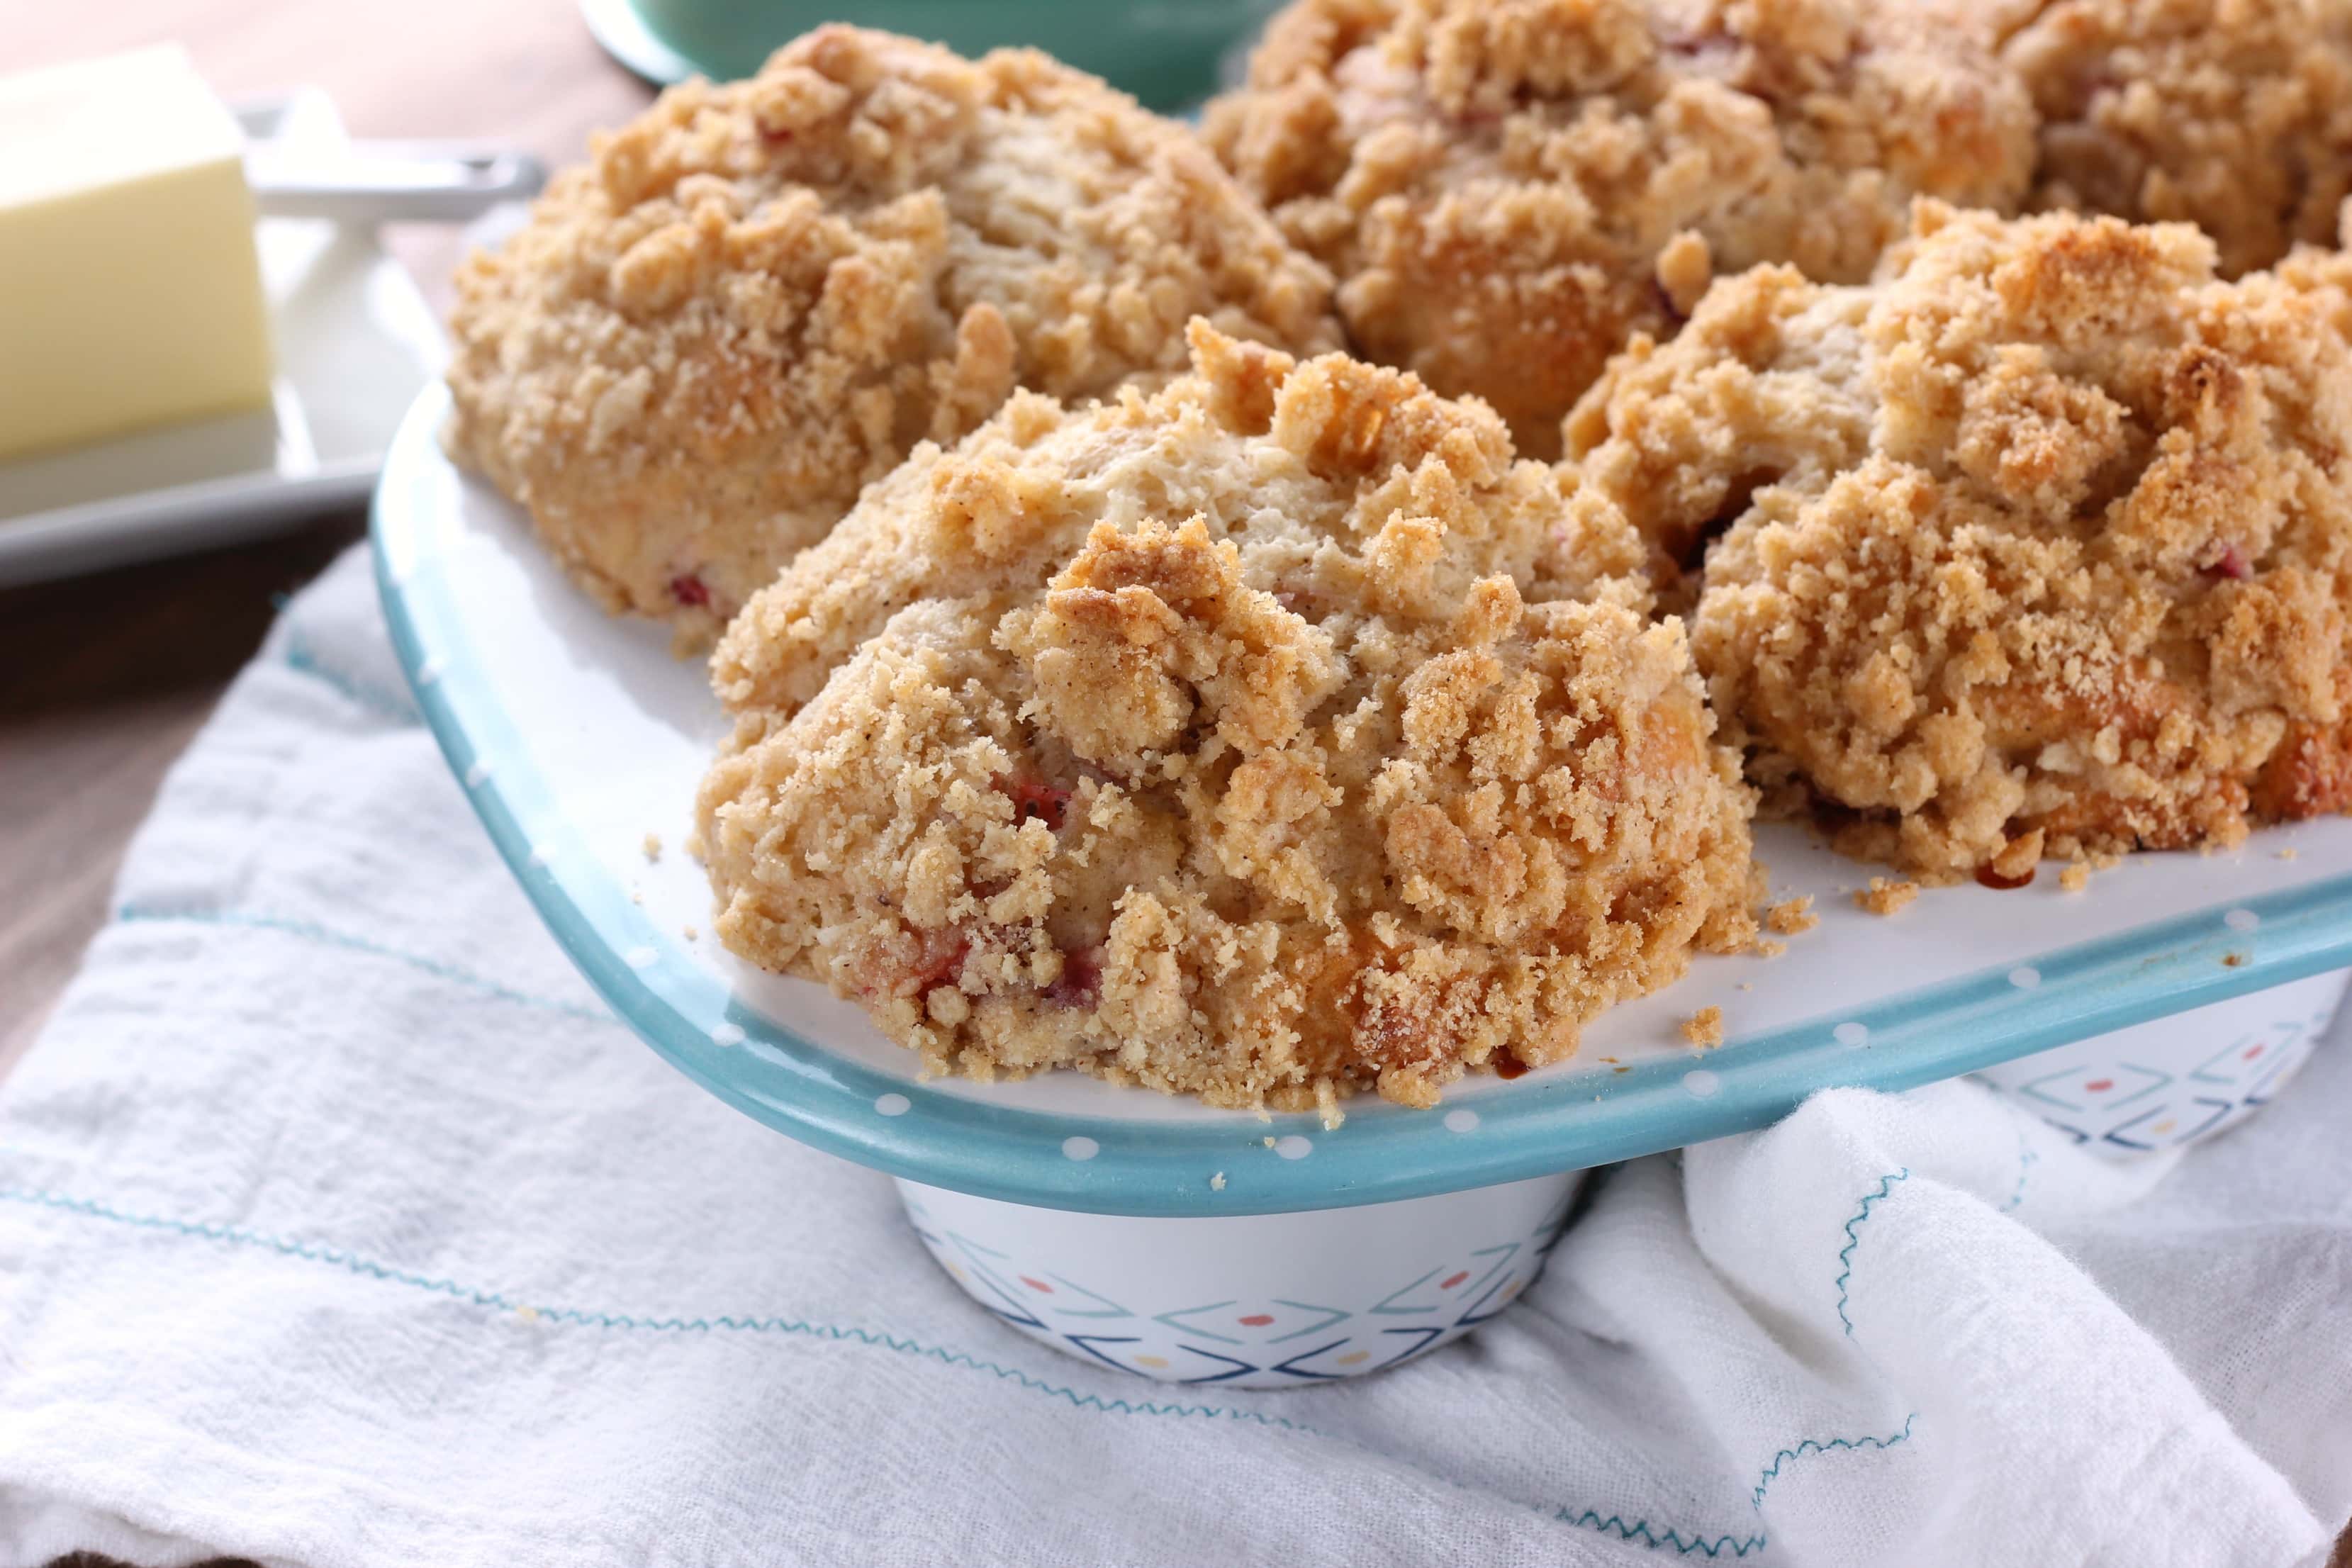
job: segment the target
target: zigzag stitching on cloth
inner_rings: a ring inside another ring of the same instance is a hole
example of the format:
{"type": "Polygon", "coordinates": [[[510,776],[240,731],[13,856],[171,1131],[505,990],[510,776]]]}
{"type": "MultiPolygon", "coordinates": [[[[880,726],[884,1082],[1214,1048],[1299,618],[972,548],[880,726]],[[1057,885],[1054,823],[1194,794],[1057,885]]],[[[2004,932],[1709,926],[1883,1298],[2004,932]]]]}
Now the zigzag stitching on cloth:
{"type": "MultiPolygon", "coordinates": [[[[646,1318],[569,1308],[537,1308],[506,1295],[386,1266],[341,1248],[318,1246],[247,1228],[129,1212],[95,1200],[36,1188],[0,1186],[0,1200],[217,1243],[252,1247],[425,1291],[474,1306],[509,1312],[525,1321],[551,1321],[609,1330],[674,1333],[734,1331],[858,1343],[988,1374],[1087,1410],[1122,1415],[1222,1419],[1285,1430],[1359,1447],[1351,1439],[1305,1424],[1238,1407],[1110,1398],[1087,1394],[981,1357],[879,1331],[780,1317],[646,1318]]],[[[1765,1547],[1767,1536],[1685,1537],[1671,1527],[1658,1532],[1643,1519],[1628,1525],[1618,1516],[1522,1504],[1544,1517],[1688,1554],[1746,1556],[1765,1547]]],[[[1475,1489],[1434,1472],[1419,1472],[1462,1491],[1475,1489]]]]}
{"type": "Polygon", "coordinates": [[[617,1026],[617,1020],[599,1009],[527,993],[445,962],[305,921],[258,912],[209,910],[174,910],[127,905],[116,911],[119,923],[191,923],[228,928],[270,931],[407,964],[418,970],[514,1004],[551,1011],[585,1021],[617,1026]]]}
{"type": "Polygon", "coordinates": [[[675,1333],[735,1331],[856,1342],[981,1371],[1064,1399],[1076,1406],[1120,1413],[1229,1418],[1327,1437],[1334,1436],[1284,1417],[1232,1407],[1102,1399],[972,1355],[880,1331],[782,1317],[647,1318],[570,1308],[537,1308],[507,1295],[383,1265],[341,1248],[318,1246],[248,1228],[128,1212],[100,1202],[36,1188],[0,1187],[1,1200],[226,1244],[257,1247],[449,1298],[474,1306],[514,1313],[528,1321],[544,1320],[612,1330],[675,1333]]]}
{"type": "Polygon", "coordinates": [[[1837,1311],[1847,1337],[1852,1338],[1853,1328],[1848,1310],[1852,1255],[1858,1243],[1856,1226],[1868,1218],[1873,1205],[1886,1197],[1895,1183],[1907,1179],[1910,1173],[1906,1167],[1881,1177],[1877,1192],[1864,1195],[1854,1215],[1846,1222],[1844,1229],[1849,1240],[1838,1256],[1843,1267],[1834,1281],[1837,1288],[1837,1311]]]}
{"type": "Polygon", "coordinates": [[[1638,1520],[1629,1526],[1617,1514],[1603,1518],[1590,1508],[1573,1515],[1564,1507],[1555,1514],[1561,1521],[1607,1533],[1613,1532],[1627,1542],[1638,1540],[1652,1548],[1669,1547],[1683,1554],[1697,1553],[1715,1559],[1727,1550],[1735,1558],[1744,1558],[1751,1552],[1761,1552],[1768,1543],[1766,1536],[1760,1533],[1739,1539],[1727,1534],[1711,1541],[1697,1536],[1686,1540],[1670,1527],[1661,1535],[1654,1532],[1645,1520],[1638,1520]]]}
{"type": "Polygon", "coordinates": [[[1780,1450],[1760,1475],[1753,1492],[1753,1501],[1759,1508],[1771,1482],[1776,1479],[1784,1462],[1833,1449],[1887,1448],[1908,1440],[1918,1414],[1913,1411],[1900,1431],[1889,1436],[1866,1436],[1853,1438],[1838,1437],[1824,1441],[1807,1439],[1800,1441],[1795,1447],[1780,1450]]]}

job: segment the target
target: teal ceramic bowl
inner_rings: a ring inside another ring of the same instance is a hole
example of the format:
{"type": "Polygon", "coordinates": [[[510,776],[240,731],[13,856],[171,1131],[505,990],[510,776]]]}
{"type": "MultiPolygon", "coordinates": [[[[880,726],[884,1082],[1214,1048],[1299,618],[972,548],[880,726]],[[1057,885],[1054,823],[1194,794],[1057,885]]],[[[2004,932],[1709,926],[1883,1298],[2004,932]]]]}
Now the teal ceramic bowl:
{"type": "Polygon", "coordinates": [[[583,0],[583,11],[599,41],[633,70],[662,82],[697,74],[721,80],[751,75],[777,47],[824,22],[844,20],[942,43],[970,57],[1006,45],[1032,45],[1112,82],[1153,108],[1174,110],[1197,103],[1218,88],[1222,63],[1251,39],[1279,0],[1108,0],[1097,5],[1071,5],[1066,0],[875,0],[850,9],[800,0],[583,0]]]}

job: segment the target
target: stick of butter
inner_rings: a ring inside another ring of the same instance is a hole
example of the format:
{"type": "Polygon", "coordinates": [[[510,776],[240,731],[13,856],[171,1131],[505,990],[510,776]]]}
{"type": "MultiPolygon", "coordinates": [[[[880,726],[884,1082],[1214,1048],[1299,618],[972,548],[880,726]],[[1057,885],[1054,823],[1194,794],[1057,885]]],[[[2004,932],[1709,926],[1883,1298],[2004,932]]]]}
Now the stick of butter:
{"type": "Polygon", "coordinates": [[[267,404],[272,371],[268,317],[254,241],[255,205],[242,173],[240,128],[174,45],[0,79],[0,458],[267,404]]]}

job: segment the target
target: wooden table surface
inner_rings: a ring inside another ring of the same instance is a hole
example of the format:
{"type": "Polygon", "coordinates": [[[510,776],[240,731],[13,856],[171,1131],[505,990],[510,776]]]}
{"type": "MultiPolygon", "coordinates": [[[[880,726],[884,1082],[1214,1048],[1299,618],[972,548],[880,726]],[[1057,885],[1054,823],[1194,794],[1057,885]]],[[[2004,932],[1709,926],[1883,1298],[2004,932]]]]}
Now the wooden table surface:
{"type": "MultiPolygon", "coordinates": [[[[355,510],[274,541],[0,593],[0,1078],[24,1052],[103,918],[116,868],[162,777],[268,627],[274,596],[306,583],[363,531],[355,510]]],[[[0,71],[97,55],[169,38],[184,43],[214,87],[229,98],[316,85],[332,94],[352,135],[496,142],[530,150],[552,164],[577,159],[590,130],[627,118],[652,95],[597,49],[570,0],[346,0],[302,6],[258,0],[134,0],[116,5],[0,0],[0,71]]],[[[463,245],[456,228],[416,226],[390,230],[386,240],[440,310],[463,245]]]]}

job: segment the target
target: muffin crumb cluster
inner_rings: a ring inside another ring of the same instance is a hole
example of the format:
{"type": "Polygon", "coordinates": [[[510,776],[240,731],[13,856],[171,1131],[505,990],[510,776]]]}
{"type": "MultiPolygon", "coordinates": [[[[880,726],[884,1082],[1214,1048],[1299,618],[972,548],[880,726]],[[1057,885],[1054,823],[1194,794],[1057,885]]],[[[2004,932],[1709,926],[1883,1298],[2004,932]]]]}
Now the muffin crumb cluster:
{"type": "Polygon", "coordinates": [[[1852,896],[1855,906],[1874,915],[1891,916],[1908,907],[1917,897],[1921,889],[1917,882],[1872,876],[1865,888],[1855,890],[1852,896]]]}

